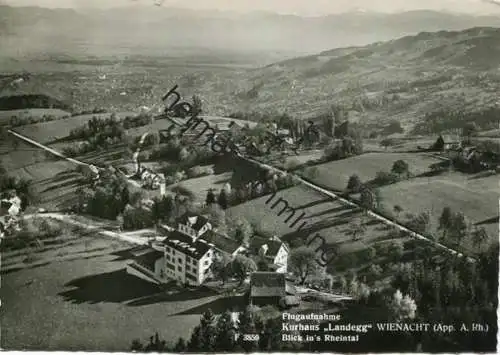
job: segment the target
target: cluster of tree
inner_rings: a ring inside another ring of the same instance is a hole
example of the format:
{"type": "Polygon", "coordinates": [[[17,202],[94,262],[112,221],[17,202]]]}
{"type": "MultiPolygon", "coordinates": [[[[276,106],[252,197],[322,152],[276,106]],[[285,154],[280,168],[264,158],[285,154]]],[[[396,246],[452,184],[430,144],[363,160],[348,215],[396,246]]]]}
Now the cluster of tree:
{"type": "Polygon", "coordinates": [[[71,115],[72,117],[77,116],[95,114],[100,114],[107,113],[107,110],[103,108],[94,107],[93,109],[81,110],[78,111],[74,110],[73,111],[71,115]]]}
{"type": "Polygon", "coordinates": [[[206,146],[185,145],[181,140],[176,138],[170,140],[166,143],[162,143],[156,146],[148,153],[145,152],[141,154],[143,160],[166,160],[177,164],[173,166],[183,170],[187,170],[197,165],[205,165],[214,164],[216,153],[206,146]]]}
{"type": "Polygon", "coordinates": [[[100,150],[104,150],[113,145],[121,142],[126,138],[125,130],[123,127],[121,122],[117,120],[116,116],[113,113],[108,119],[100,119],[94,116],[86,125],[77,128],[70,131],[68,139],[73,140],[85,140],[80,145],[67,147],[63,149],[63,153],[68,156],[77,156],[91,151],[100,150]]]}
{"type": "Polygon", "coordinates": [[[5,238],[0,245],[0,251],[7,251],[18,250],[26,248],[32,248],[43,247],[43,240],[59,236],[63,233],[63,229],[60,224],[44,218],[36,217],[35,218],[25,219],[21,219],[19,222],[19,230],[15,234],[15,238],[5,238]]]}
{"type": "Polygon", "coordinates": [[[108,137],[114,138],[115,137],[122,137],[124,134],[124,129],[121,123],[113,113],[110,117],[100,119],[95,116],[87,122],[87,124],[76,128],[70,131],[68,138],[72,140],[88,140],[98,135],[101,137],[98,140],[104,139],[108,137]]]}
{"type": "Polygon", "coordinates": [[[363,142],[362,137],[359,131],[349,130],[347,135],[343,137],[340,143],[335,143],[324,149],[324,158],[326,161],[330,161],[342,159],[346,158],[350,156],[362,154],[363,152],[363,142]]]}
{"type": "Polygon", "coordinates": [[[249,257],[239,254],[232,260],[225,256],[215,259],[211,266],[211,270],[213,275],[216,280],[220,280],[224,284],[229,278],[233,277],[239,281],[241,286],[250,273],[258,270],[258,267],[255,261],[249,257]]]}
{"type": "Polygon", "coordinates": [[[266,318],[262,316],[251,307],[247,307],[235,320],[233,314],[228,310],[217,316],[209,309],[201,317],[200,324],[195,327],[188,341],[180,337],[174,346],[170,346],[156,335],[151,337],[149,344],[144,345],[137,339],[132,342],[131,351],[170,352],[182,353],[186,352],[207,353],[220,352],[218,353],[234,352],[238,353],[259,351],[264,352],[286,350],[296,350],[300,348],[300,344],[291,342],[281,342],[281,321],[278,317],[266,318]],[[258,335],[258,339],[251,339],[244,335],[258,335]]]}
{"type": "Polygon", "coordinates": [[[173,195],[166,195],[160,198],[156,197],[153,199],[152,214],[153,221],[156,223],[163,221],[168,223],[173,221],[187,212],[194,212],[195,210],[192,204],[192,200],[184,197],[180,194],[173,195]]]}
{"type": "Polygon", "coordinates": [[[234,206],[245,202],[249,200],[263,196],[270,193],[274,193],[280,190],[292,187],[298,184],[297,180],[293,178],[293,176],[289,174],[282,174],[278,175],[274,175],[264,181],[255,181],[240,185],[240,186],[231,188],[229,192],[222,188],[217,198],[216,198],[214,193],[211,189],[207,192],[206,203],[208,205],[218,202],[222,209],[226,209],[230,206],[234,206]]]}
{"type": "Polygon", "coordinates": [[[31,124],[42,122],[48,122],[56,120],[68,118],[70,116],[58,116],[50,115],[34,116],[28,115],[30,116],[25,116],[21,117],[17,116],[12,116],[9,120],[9,125],[12,127],[16,127],[31,124]]]}
{"type": "Polygon", "coordinates": [[[127,205],[131,200],[131,193],[129,192],[127,179],[113,169],[109,169],[100,173],[100,179],[93,188],[87,187],[80,188],[77,192],[78,200],[75,207],[76,211],[86,213],[95,216],[108,219],[115,220],[117,216],[123,213],[127,205]]]}
{"type": "Polygon", "coordinates": [[[474,246],[480,250],[489,239],[489,237],[486,231],[483,227],[473,226],[471,224],[462,212],[455,212],[449,207],[445,207],[442,212],[439,218],[439,224],[438,229],[442,232],[441,239],[452,243],[455,245],[460,246],[466,238],[470,240],[474,246]]]}
{"type": "Polygon", "coordinates": [[[462,130],[464,126],[473,121],[477,127],[481,129],[492,129],[498,127],[498,118],[500,114],[500,108],[496,107],[490,107],[474,112],[467,112],[463,110],[457,110],[453,111],[448,109],[441,110],[426,114],[423,119],[414,126],[412,134],[421,135],[434,134],[438,134],[441,132],[453,130],[462,130]]]}
{"type": "MultiPolygon", "coordinates": [[[[426,252],[412,262],[396,264],[391,272],[394,276],[389,286],[374,288],[360,297],[358,302],[347,307],[343,312],[343,320],[338,324],[359,322],[368,323],[376,323],[393,322],[410,324],[429,323],[432,328],[435,324],[454,325],[455,331],[449,332],[441,332],[421,330],[416,332],[396,331],[386,332],[368,331],[358,343],[314,343],[311,350],[319,351],[352,352],[482,352],[494,351],[496,347],[497,322],[496,311],[498,303],[497,295],[498,289],[498,243],[494,247],[481,254],[476,262],[470,262],[465,258],[443,253],[438,259],[433,253],[426,252]],[[488,332],[471,332],[472,323],[488,325],[488,332]],[[466,332],[461,326],[466,326],[466,332]]],[[[347,284],[347,280],[343,279],[343,285],[347,284]]]]}
{"type": "Polygon", "coordinates": [[[409,169],[408,163],[403,160],[399,160],[394,162],[390,172],[382,171],[377,172],[375,177],[372,182],[364,184],[358,175],[354,174],[350,176],[347,185],[346,189],[346,193],[351,194],[359,193],[364,189],[368,188],[372,188],[374,186],[382,186],[398,182],[403,178],[408,178],[410,174],[409,169]]]}
{"type": "Polygon", "coordinates": [[[15,195],[17,195],[21,200],[21,210],[24,211],[29,205],[37,203],[39,200],[39,196],[35,189],[31,180],[17,177],[9,175],[6,170],[0,162],[0,191],[5,194],[10,192],[8,191],[15,191],[15,195]]]}
{"type": "Polygon", "coordinates": [[[403,268],[397,273],[392,285],[415,300],[419,309],[416,321],[430,322],[435,321],[445,324],[455,324],[458,329],[463,322],[470,328],[471,323],[489,324],[489,332],[479,335],[472,332],[453,332],[448,334],[428,333],[426,337],[422,339],[424,351],[438,351],[438,349],[448,349],[448,351],[483,351],[494,349],[496,345],[496,332],[497,322],[496,318],[498,281],[498,243],[485,253],[481,253],[476,263],[469,262],[465,258],[449,257],[437,265],[431,257],[413,263],[408,268],[403,268]]]}
{"type": "Polygon", "coordinates": [[[70,107],[66,104],[61,101],[43,94],[29,94],[27,95],[22,95],[4,96],[0,97],[0,110],[16,110],[36,108],[56,109],[60,109],[66,111],[70,111],[70,107]]]}

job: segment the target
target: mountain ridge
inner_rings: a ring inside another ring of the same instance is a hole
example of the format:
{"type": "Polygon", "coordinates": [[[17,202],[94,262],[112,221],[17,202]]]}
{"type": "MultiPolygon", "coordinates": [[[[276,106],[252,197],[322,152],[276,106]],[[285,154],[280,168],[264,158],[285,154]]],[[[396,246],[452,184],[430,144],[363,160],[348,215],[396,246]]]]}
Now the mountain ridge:
{"type": "Polygon", "coordinates": [[[0,40],[6,56],[16,52],[11,49],[13,42],[17,43],[25,55],[32,53],[49,52],[54,50],[52,42],[58,43],[60,50],[78,55],[89,52],[93,55],[104,55],[116,52],[118,47],[134,49],[140,47],[150,48],[151,52],[165,50],[173,46],[202,46],[208,43],[219,48],[294,51],[298,53],[311,54],[330,48],[367,44],[413,34],[423,31],[456,30],[479,26],[500,26],[500,16],[493,16],[454,14],[424,10],[417,10],[394,14],[354,12],[313,17],[290,15],[253,13],[233,15],[220,12],[217,16],[213,11],[197,11],[186,9],[154,7],[105,9],[99,10],[50,9],[29,7],[21,8],[0,5],[0,40]],[[75,43],[81,43],[86,49],[76,48],[75,43]]]}

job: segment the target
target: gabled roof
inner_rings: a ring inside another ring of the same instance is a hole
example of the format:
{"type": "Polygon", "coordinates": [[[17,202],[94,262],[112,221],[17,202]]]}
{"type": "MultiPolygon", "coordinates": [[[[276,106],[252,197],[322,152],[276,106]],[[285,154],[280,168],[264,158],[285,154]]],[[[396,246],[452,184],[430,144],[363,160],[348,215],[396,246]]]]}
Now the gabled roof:
{"type": "Polygon", "coordinates": [[[273,257],[274,258],[277,254],[282,245],[284,245],[283,242],[254,235],[250,240],[249,251],[253,254],[257,255],[260,249],[263,245],[267,245],[268,249],[265,255],[269,257],[273,257]]]}
{"type": "Polygon", "coordinates": [[[167,238],[162,242],[163,244],[181,252],[193,258],[198,260],[202,258],[211,248],[207,241],[202,239],[198,238],[193,242],[193,238],[177,231],[174,231],[169,233],[167,238]]]}
{"type": "Polygon", "coordinates": [[[286,285],[285,274],[281,273],[269,272],[255,272],[251,274],[250,284],[251,286],[251,297],[267,297],[272,296],[281,297],[286,296],[286,285]]]}
{"type": "Polygon", "coordinates": [[[177,219],[177,222],[186,225],[190,225],[190,227],[197,231],[201,230],[203,226],[204,226],[209,222],[208,219],[200,215],[189,212],[187,212],[177,219]]]}
{"type": "Polygon", "coordinates": [[[229,254],[233,254],[240,246],[241,248],[241,243],[240,243],[233,239],[217,233],[212,231],[209,231],[201,236],[200,239],[203,239],[210,243],[214,244],[215,248],[220,250],[229,254]]]}

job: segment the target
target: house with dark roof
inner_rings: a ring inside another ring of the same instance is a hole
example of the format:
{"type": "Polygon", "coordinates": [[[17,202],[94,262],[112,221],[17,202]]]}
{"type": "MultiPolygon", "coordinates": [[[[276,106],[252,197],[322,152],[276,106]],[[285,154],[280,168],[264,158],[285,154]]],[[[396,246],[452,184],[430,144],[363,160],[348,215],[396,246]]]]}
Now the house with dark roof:
{"type": "Polygon", "coordinates": [[[280,273],[287,273],[287,263],[289,252],[289,247],[277,237],[267,238],[255,235],[251,238],[248,250],[251,255],[259,256],[265,260],[268,264],[268,269],[280,273]]]}
{"type": "Polygon", "coordinates": [[[234,256],[244,248],[234,240],[213,231],[210,223],[205,217],[191,213],[187,213],[177,219],[176,229],[166,226],[160,226],[159,230],[164,234],[165,238],[153,243],[149,247],[149,252],[135,256],[133,261],[127,269],[131,273],[140,277],[137,272],[142,272],[145,277],[158,283],[174,280],[187,284],[200,285],[211,275],[210,268],[216,257],[222,253],[234,256]]]}
{"type": "Polygon", "coordinates": [[[286,296],[286,283],[285,274],[273,272],[253,272],[250,277],[250,296],[249,300],[251,305],[256,305],[260,306],[269,305],[273,305],[277,306],[280,304],[280,300],[286,296]]]}

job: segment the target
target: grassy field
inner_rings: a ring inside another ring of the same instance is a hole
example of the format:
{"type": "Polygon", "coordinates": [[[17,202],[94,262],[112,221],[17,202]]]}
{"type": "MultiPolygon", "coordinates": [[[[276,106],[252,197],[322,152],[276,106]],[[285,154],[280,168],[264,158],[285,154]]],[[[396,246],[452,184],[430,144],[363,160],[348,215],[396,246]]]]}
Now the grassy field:
{"type": "Polygon", "coordinates": [[[333,200],[306,187],[300,185],[292,188],[280,191],[269,204],[264,203],[271,195],[252,200],[243,204],[232,207],[225,213],[231,218],[244,217],[255,226],[258,231],[268,234],[281,236],[287,242],[299,237],[310,239],[317,233],[321,235],[329,245],[334,244],[338,246],[341,254],[362,250],[377,243],[393,238],[388,236],[389,232],[388,228],[380,222],[367,217],[360,211],[333,200]],[[293,222],[285,223],[285,220],[289,214],[285,213],[278,217],[279,212],[283,207],[283,203],[272,209],[272,204],[280,198],[288,201],[289,205],[298,210],[293,220],[304,211],[305,215],[292,229],[289,225],[293,222]],[[347,232],[349,225],[354,222],[362,222],[366,227],[366,232],[359,241],[352,241],[347,232]],[[308,222],[299,232],[295,231],[304,222],[308,222]]]}
{"type": "Polygon", "coordinates": [[[346,159],[330,162],[315,166],[318,170],[318,176],[313,180],[324,186],[336,190],[345,190],[349,177],[356,173],[364,183],[375,178],[377,172],[382,171],[390,171],[394,162],[401,159],[407,162],[411,173],[418,175],[428,171],[430,165],[440,161],[436,159],[423,154],[409,153],[368,153],[346,159]]]}
{"type": "Polygon", "coordinates": [[[12,139],[0,143],[1,148],[0,161],[9,175],[21,178],[32,180],[33,186],[40,198],[40,206],[47,209],[66,208],[74,199],[76,190],[81,184],[81,175],[75,172],[76,165],[61,159],[55,160],[49,159],[43,150],[29,145],[17,139],[16,148],[12,147],[12,139]]]}
{"type": "Polygon", "coordinates": [[[204,311],[209,307],[219,314],[233,299],[224,300],[209,290],[182,290],[173,286],[165,291],[161,291],[155,286],[128,274],[124,270],[128,257],[127,251],[131,246],[122,242],[101,237],[94,233],[84,236],[66,233],[63,237],[46,244],[46,250],[35,252],[35,261],[24,264],[25,251],[4,252],[2,256],[2,287],[0,292],[2,300],[2,348],[12,350],[128,351],[132,340],[139,337],[145,343],[157,330],[166,341],[175,342],[179,336],[188,337],[204,311]]]}
{"type": "Polygon", "coordinates": [[[454,172],[428,178],[417,178],[382,187],[380,190],[384,205],[391,208],[397,204],[403,207],[406,212],[417,213],[425,211],[430,211],[433,218],[437,219],[441,213],[443,208],[448,206],[456,211],[460,211],[473,222],[486,228],[491,238],[497,238],[498,228],[498,204],[500,193],[500,187],[498,181],[498,175],[483,177],[467,176],[458,172],[454,172]]]}
{"type": "Polygon", "coordinates": [[[231,181],[232,172],[227,172],[227,173],[212,175],[204,176],[196,178],[188,179],[176,184],[169,186],[168,189],[171,190],[176,186],[180,186],[189,190],[193,193],[195,197],[195,201],[200,202],[204,202],[209,188],[216,189],[214,190],[220,191],[226,183],[231,181]]]}
{"type": "MultiPolygon", "coordinates": [[[[46,143],[67,137],[71,130],[79,127],[85,124],[94,117],[103,118],[107,118],[112,114],[108,113],[102,114],[89,114],[76,116],[61,120],[47,122],[43,122],[19,127],[14,128],[15,131],[41,143],[46,143]]],[[[117,112],[116,114],[118,118],[123,118],[127,116],[135,115],[138,113],[130,112],[117,112]]]]}

